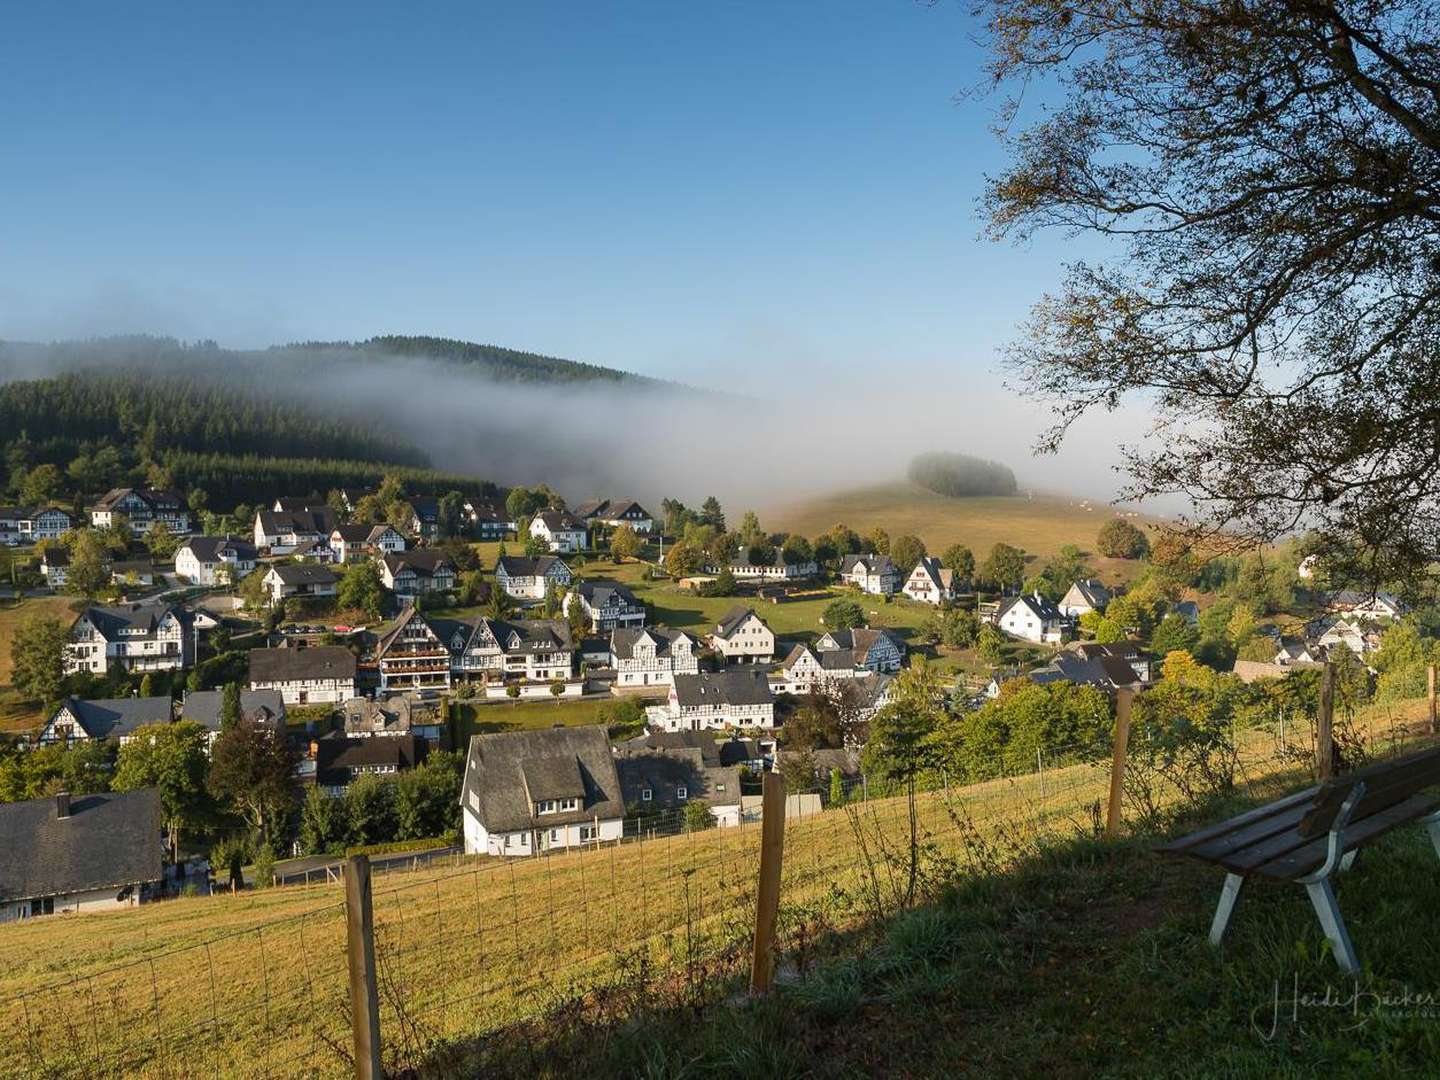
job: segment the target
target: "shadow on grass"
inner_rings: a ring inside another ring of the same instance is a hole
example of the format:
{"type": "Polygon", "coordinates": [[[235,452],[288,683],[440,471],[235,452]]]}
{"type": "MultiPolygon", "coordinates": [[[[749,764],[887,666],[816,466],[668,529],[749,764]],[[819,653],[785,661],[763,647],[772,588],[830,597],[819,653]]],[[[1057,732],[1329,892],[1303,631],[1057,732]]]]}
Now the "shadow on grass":
{"type": "MultiPolygon", "coordinates": [[[[953,876],[927,906],[893,914],[880,924],[814,941],[804,972],[761,1001],[746,1000],[736,979],[711,988],[704,1005],[667,1003],[662,994],[637,992],[622,1010],[582,1006],[434,1052],[415,1075],[494,1075],[698,1077],[998,1076],[1272,1076],[1433,1074],[1440,1057],[1440,944],[1434,912],[1440,911],[1440,864],[1422,830],[1407,827],[1369,848],[1336,889],[1365,971],[1357,981],[1339,974],[1302,888],[1256,881],[1248,886],[1222,952],[1204,940],[1222,877],[1214,868],[1158,858],[1153,835],[1111,844],[1083,836],[1034,849],[1004,874],[953,876]]],[[[1176,834],[1244,807],[1231,799],[1175,823],[1176,834]]]]}

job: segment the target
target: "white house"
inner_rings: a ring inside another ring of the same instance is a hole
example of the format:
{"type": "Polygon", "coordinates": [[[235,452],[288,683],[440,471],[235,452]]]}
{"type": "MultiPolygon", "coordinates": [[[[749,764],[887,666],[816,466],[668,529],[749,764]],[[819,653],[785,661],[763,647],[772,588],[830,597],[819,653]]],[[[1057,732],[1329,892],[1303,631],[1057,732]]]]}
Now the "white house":
{"type": "Polygon", "coordinates": [[[741,799],[739,767],[707,762],[701,747],[628,747],[616,748],[616,765],[626,807],[642,815],[676,815],[692,803],[703,802],[718,826],[729,827],[741,824],[741,799]]]}
{"type": "Polygon", "coordinates": [[[616,685],[621,686],[635,686],[672,685],[676,674],[697,674],[699,670],[695,639],[683,632],[659,627],[614,629],[610,637],[611,663],[616,672],[616,685]]]}
{"type": "MultiPolygon", "coordinates": [[[[782,552],[777,551],[774,564],[752,563],[749,558],[748,549],[743,549],[724,567],[738,580],[768,582],[780,582],[802,580],[816,576],[820,570],[814,558],[792,562],[785,559],[782,552]]],[[[722,568],[719,564],[707,565],[707,572],[718,574],[722,568]]]]}
{"type": "Polygon", "coordinates": [[[184,500],[174,491],[146,488],[116,488],[108,492],[89,509],[92,524],[98,528],[108,527],[122,517],[128,521],[131,532],[137,536],[145,534],[155,522],[159,522],[174,533],[183,535],[190,531],[190,515],[184,500]]]}
{"type": "Polygon", "coordinates": [[[467,499],[463,505],[464,516],[476,538],[485,541],[503,540],[506,536],[517,532],[517,523],[502,502],[493,500],[467,499]]]}
{"type": "Polygon", "coordinates": [[[566,510],[543,510],[530,521],[529,534],[543,541],[552,553],[573,553],[583,551],[587,545],[587,531],[584,525],[566,510]]]}
{"type": "Polygon", "coordinates": [[[451,687],[452,656],[448,643],[442,641],[435,627],[413,605],[407,604],[392,623],[380,634],[373,654],[379,671],[381,691],[433,689],[447,690],[451,687]]]}
{"type": "MultiPolygon", "coordinates": [[[[258,690],[241,689],[239,702],[241,718],[281,733],[285,732],[286,714],[282,695],[274,689],[258,690]]],[[[180,720],[198,723],[206,729],[209,742],[212,746],[221,729],[221,715],[224,699],[224,690],[190,691],[185,694],[180,710],[180,720]]]]}
{"type": "Polygon", "coordinates": [[[654,530],[655,524],[653,516],[635,500],[623,499],[597,499],[581,504],[574,509],[573,515],[578,521],[587,526],[597,523],[613,527],[628,525],[637,533],[648,533],[654,530]]]}
{"type": "MultiPolygon", "coordinates": [[[[325,506],[257,511],[254,526],[254,542],[257,548],[266,549],[277,556],[287,554],[303,544],[327,542],[337,523],[335,511],[325,506]]],[[[277,505],[290,505],[290,502],[281,501],[277,505]]]]}
{"type": "Polygon", "coordinates": [[[914,600],[938,605],[953,600],[955,595],[954,571],[941,565],[940,560],[932,556],[923,556],[907,578],[902,590],[904,594],[914,600]]]}
{"type": "Polygon", "coordinates": [[[158,788],[145,788],[130,792],[71,796],[67,791],[49,797],[0,805],[0,835],[7,841],[0,845],[0,923],[63,913],[86,913],[132,907],[157,895],[162,884],[164,843],[160,794],[158,788]]]}
{"type": "Polygon", "coordinates": [[[0,545],[11,546],[34,543],[46,539],[60,539],[73,528],[73,519],[69,513],[58,507],[46,505],[38,508],[0,507],[0,545]]]}
{"type": "Polygon", "coordinates": [[[548,589],[554,588],[557,593],[568,587],[572,579],[569,567],[560,558],[553,556],[528,557],[505,555],[498,558],[495,573],[496,582],[505,593],[513,598],[525,600],[544,600],[548,589]]]}
{"type": "Polygon", "coordinates": [[[67,675],[82,671],[104,675],[112,664],[132,672],[183,670],[194,660],[191,618],[176,604],[134,603],[125,605],[103,606],[97,605],[87,608],[71,626],[63,667],[67,675]]]}
{"type": "Polygon", "coordinates": [[[1398,618],[1405,613],[1406,606],[1392,594],[1381,590],[1372,593],[1354,590],[1340,590],[1327,597],[1327,612],[1347,615],[1354,619],[1373,621],[1398,618]]]}
{"type": "Polygon", "coordinates": [[[621,838],[625,807],[615,761],[603,726],[586,726],[474,735],[470,741],[461,795],[462,825],[465,853],[501,856],[527,856],[541,851],[577,847],[621,838]]]}
{"type": "Polygon", "coordinates": [[[84,700],[73,697],[66,698],[49,718],[35,740],[38,745],[69,745],[90,740],[113,739],[123,745],[131,739],[138,728],[153,724],[170,723],[173,718],[172,699],[166,695],[155,697],[132,697],[84,700]]]}
{"type": "Polygon", "coordinates": [[[737,606],[730,609],[716,625],[715,631],[710,635],[710,646],[728,661],[768,662],[773,658],[776,647],[776,635],[752,608],[737,606]]]}
{"type": "Polygon", "coordinates": [[[338,580],[334,572],[325,565],[310,563],[271,566],[262,580],[272,605],[278,604],[287,598],[295,596],[304,598],[334,596],[338,590],[338,580]]]}
{"type": "Polygon", "coordinates": [[[456,621],[445,631],[452,658],[452,672],[457,675],[550,682],[569,679],[573,675],[575,648],[568,625],[564,620],[500,620],[481,618],[472,623],[456,621]]]}
{"type": "Polygon", "coordinates": [[[620,627],[642,627],[646,620],[645,607],[627,587],[616,582],[604,581],[583,581],[565,594],[563,609],[568,616],[573,604],[578,603],[589,619],[594,632],[603,634],[620,627]]]}
{"type": "Polygon", "coordinates": [[[886,628],[868,628],[828,631],[817,639],[815,649],[828,671],[838,671],[846,667],[862,672],[891,673],[899,671],[903,663],[906,647],[903,640],[886,628]]]}
{"type": "Polygon", "coordinates": [[[41,558],[40,568],[43,578],[51,588],[60,589],[66,585],[68,579],[69,561],[69,551],[62,547],[52,547],[46,549],[41,558]]]}
{"type": "Polygon", "coordinates": [[[1324,651],[1342,643],[1359,657],[1370,650],[1370,640],[1367,636],[1362,625],[1356,620],[1339,615],[1331,615],[1320,621],[1315,631],[1315,644],[1324,651]]]}
{"type": "Polygon", "coordinates": [[[348,649],[338,646],[312,646],[300,648],[292,647],[253,649],[249,651],[249,689],[254,690],[278,690],[285,705],[299,705],[325,703],[340,703],[356,696],[356,659],[348,649]]]}
{"type": "Polygon", "coordinates": [[[675,676],[667,704],[647,711],[650,720],[665,731],[699,730],[744,727],[772,728],[774,724],[774,697],[764,672],[751,669],[732,669],[722,672],[675,676]]]}
{"type": "Polygon", "coordinates": [[[1055,604],[1037,594],[1013,597],[1002,603],[995,620],[997,627],[1011,636],[1034,643],[1059,644],[1063,642],[1068,626],[1068,621],[1055,604]]]}
{"type": "Polygon", "coordinates": [[[384,556],[406,551],[406,541],[404,535],[388,524],[352,525],[341,524],[332,529],[329,539],[329,546],[335,554],[336,561],[342,564],[373,556],[384,556]]]}
{"type": "Polygon", "coordinates": [[[1103,612],[1111,599],[1111,591],[1102,583],[1094,578],[1074,581],[1058,605],[1060,613],[1069,618],[1076,619],[1090,612],[1103,612]]]}
{"type": "Polygon", "coordinates": [[[437,592],[447,592],[455,588],[457,577],[456,567],[443,552],[431,549],[417,549],[386,554],[378,560],[383,584],[399,597],[406,598],[437,592]]]}
{"type": "Polygon", "coordinates": [[[175,576],[184,583],[208,586],[237,583],[256,568],[258,555],[255,547],[248,542],[227,537],[197,536],[189,538],[175,553],[175,576]]]}
{"type": "Polygon", "coordinates": [[[875,554],[851,554],[845,556],[841,563],[840,576],[843,581],[867,593],[878,595],[891,595],[901,587],[901,573],[888,556],[875,554]]]}

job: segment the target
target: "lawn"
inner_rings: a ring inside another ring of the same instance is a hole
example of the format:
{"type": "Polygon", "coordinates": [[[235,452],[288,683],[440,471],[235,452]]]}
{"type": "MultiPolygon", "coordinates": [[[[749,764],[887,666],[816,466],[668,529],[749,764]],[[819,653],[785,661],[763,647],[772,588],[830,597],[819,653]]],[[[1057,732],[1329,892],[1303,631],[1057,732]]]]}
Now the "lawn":
{"type": "Polygon", "coordinates": [[[576,727],[601,723],[603,710],[613,709],[616,700],[608,697],[603,699],[506,702],[479,704],[471,702],[455,702],[451,707],[457,709],[463,732],[463,745],[467,745],[470,735],[508,731],[545,729],[556,726],[576,727]]]}
{"type": "Polygon", "coordinates": [[[841,522],[863,536],[880,526],[893,538],[907,534],[918,536],[935,555],[956,542],[969,547],[980,561],[997,542],[1008,543],[1042,559],[1070,543],[1091,554],[1091,562],[1100,578],[1110,584],[1128,581],[1139,571],[1139,563],[1094,556],[1094,541],[1101,525],[1118,511],[1103,503],[1050,495],[958,498],[941,496],[902,482],[826,495],[801,502],[775,506],[759,511],[763,527],[815,537],[841,522]]]}

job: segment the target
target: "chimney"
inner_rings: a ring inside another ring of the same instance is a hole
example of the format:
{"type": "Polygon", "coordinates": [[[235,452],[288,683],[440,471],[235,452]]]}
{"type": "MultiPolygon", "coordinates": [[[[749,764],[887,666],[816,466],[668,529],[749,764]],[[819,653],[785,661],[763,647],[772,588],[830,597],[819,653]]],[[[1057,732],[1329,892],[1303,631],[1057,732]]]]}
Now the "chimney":
{"type": "Polygon", "coordinates": [[[56,806],[56,814],[57,820],[67,819],[70,815],[70,795],[67,791],[63,791],[56,794],[55,798],[56,806]]]}

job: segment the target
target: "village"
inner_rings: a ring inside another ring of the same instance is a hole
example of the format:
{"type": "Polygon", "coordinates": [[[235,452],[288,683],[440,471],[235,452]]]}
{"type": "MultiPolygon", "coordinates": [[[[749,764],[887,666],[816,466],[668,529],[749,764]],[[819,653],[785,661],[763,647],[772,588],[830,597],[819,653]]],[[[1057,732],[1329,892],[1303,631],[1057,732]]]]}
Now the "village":
{"type": "MultiPolygon", "coordinates": [[[[1091,688],[1106,699],[1158,683],[1175,655],[1220,640],[1228,668],[1247,685],[1344,659],[1360,667],[1407,610],[1390,594],[1309,589],[1315,615],[1298,624],[1174,587],[1099,581],[1073,545],[1037,573],[1020,549],[1001,544],[980,563],[963,547],[932,555],[916,537],[859,536],[842,525],[817,538],[765,533],[752,513],[732,532],[713,498],[699,512],[667,498],[660,516],[633,499],[598,499],[569,507],[549,489],[516,489],[498,496],[408,493],[389,480],[377,490],[277,497],[222,534],[196,532],[206,522],[172,491],[124,488],[105,493],[79,522],[59,508],[0,509],[0,537],[12,550],[12,577],[29,591],[90,594],[58,638],[33,643],[36,666],[58,665],[64,695],[21,743],[37,753],[93,752],[92,767],[108,770],[161,729],[193,731],[202,751],[255,754],[272,742],[291,790],[264,834],[273,851],[197,850],[177,814],[165,814],[166,846],[143,841],[162,832],[154,791],[13,801],[0,807],[15,873],[0,877],[0,921],[129,905],[178,891],[243,885],[241,863],[337,853],[357,835],[316,822],[369,784],[423,776],[431,805],[422,827],[373,826],[360,840],[504,858],[581,847],[664,829],[730,827],[758,819],[760,776],[781,771],[799,809],[819,809],[841,785],[864,781],[867,728],[907,669],[930,671],[950,710],[963,713],[1000,700],[1010,683],[1091,688]],[[68,844],[64,874],[42,869],[37,852],[68,844]]],[[[1146,530],[1118,516],[1102,528],[1101,547],[1136,564],[1150,553],[1146,530]]],[[[1292,597],[1316,584],[1314,556],[1274,568],[1292,597]]]]}

